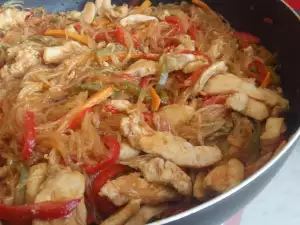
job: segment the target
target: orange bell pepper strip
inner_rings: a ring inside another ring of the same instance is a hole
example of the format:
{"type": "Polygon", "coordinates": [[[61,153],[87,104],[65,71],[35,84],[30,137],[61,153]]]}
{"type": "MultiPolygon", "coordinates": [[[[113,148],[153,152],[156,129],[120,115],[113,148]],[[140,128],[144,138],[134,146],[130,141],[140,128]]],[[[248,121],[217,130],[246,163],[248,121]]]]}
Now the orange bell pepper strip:
{"type": "Polygon", "coordinates": [[[269,72],[268,71],[261,85],[262,89],[263,88],[269,87],[268,86],[270,83],[271,77],[271,73],[269,72]]]}
{"type": "Polygon", "coordinates": [[[149,90],[152,97],[152,103],[151,107],[153,111],[157,111],[160,105],[161,101],[160,97],[159,96],[153,87],[152,86],[149,90]]]}
{"type": "Polygon", "coordinates": [[[72,121],[83,111],[88,110],[86,109],[91,108],[96,105],[104,101],[110,97],[114,92],[114,91],[111,86],[106,88],[102,89],[90,97],[85,103],[74,108],[64,117],[62,123],[57,130],[58,132],[62,132],[63,131],[68,127],[70,126],[71,122],[72,121]]]}
{"type": "Polygon", "coordinates": [[[45,36],[62,37],[71,39],[85,45],[88,45],[88,36],[86,35],[80,35],[75,33],[69,32],[64,31],[66,30],[58,29],[47,29],[44,34],[45,36]]]}

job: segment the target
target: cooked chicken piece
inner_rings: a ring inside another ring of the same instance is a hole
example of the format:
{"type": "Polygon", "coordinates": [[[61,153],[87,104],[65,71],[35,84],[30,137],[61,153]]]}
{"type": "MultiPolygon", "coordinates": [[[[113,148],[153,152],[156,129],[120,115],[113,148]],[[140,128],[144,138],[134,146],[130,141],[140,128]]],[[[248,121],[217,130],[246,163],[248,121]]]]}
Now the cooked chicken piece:
{"type": "Polygon", "coordinates": [[[124,142],[123,141],[120,145],[120,154],[118,159],[122,161],[122,160],[126,160],[130,159],[139,155],[140,151],[140,150],[135,149],[131,147],[128,143],[124,142]]]}
{"type": "Polygon", "coordinates": [[[157,73],[158,65],[158,63],[154,61],[150,60],[141,59],[137,61],[129,66],[124,72],[130,74],[137,76],[143,77],[145,76],[152,75],[157,73]]]}
{"type": "Polygon", "coordinates": [[[81,16],[81,12],[74,10],[69,12],[66,14],[66,17],[71,20],[77,21],[80,20],[81,16]]]}
{"type": "Polygon", "coordinates": [[[86,220],[87,214],[84,202],[85,180],[84,176],[79,172],[75,171],[71,171],[68,169],[64,169],[57,172],[53,172],[40,187],[40,190],[35,199],[35,202],[52,201],[57,201],[70,200],[79,198],[83,198],[81,202],[73,212],[68,217],[61,219],[57,219],[50,221],[34,220],[32,225],[86,225],[86,220]]]}
{"type": "Polygon", "coordinates": [[[64,44],[65,45],[59,46],[49,47],[45,47],[44,50],[43,58],[45,63],[48,64],[55,63],[53,64],[58,64],[62,62],[65,59],[69,57],[74,54],[78,54],[87,53],[89,50],[89,48],[85,46],[79,44],[78,42],[74,41],[69,41],[64,44]]]}
{"type": "Polygon", "coordinates": [[[140,23],[142,23],[150,21],[158,21],[158,19],[156,17],[152,16],[144,15],[140,14],[136,14],[132,15],[129,15],[126,17],[120,20],[120,24],[124,27],[128,26],[129,25],[134,25],[140,23]]]}
{"type": "Polygon", "coordinates": [[[173,105],[169,105],[162,108],[155,114],[170,124],[172,128],[174,128],[189,121],[192,117],[195,112],[194,108],[193,108],[190,106],[186,105],[172,104],[173,105]]]}
{"type": "Polygon", "coordinates": [[[160,71],[166,72],[170,72],[178,70],[182,70],[187,64],[196,60],[196,56],[192,54],[187,54],[179,53],[177,54],[171,53],[169,54],[165,54],[160,57],[159,63],[161,68],[160,71]]]}
{"type": "Polygon", "coordinates": [[[139,113],[134,113],[126,117],[122,118],[121,123],[121,130],[124,136],[127,137],[130,144],[133,148],[138,148],[140,147],[139,144],[140,137],[144,135],[149,135],[153,133],[154,132],[149,126],[147,123],[142,123],[141,120],[139,113]]]}
{"type": "Polygon", "coordinates": [[[242,79],[239,77],[229,73],[225,73],[217,76],[212,77],[206,84],[204,87],[204,92],[210,95],[219,95],[228,94],[236,92],[240,92],[246,94],[250,97],[259,100],[263,100],[264,98],[263,94],[260,91],[255,85],[255,83],[248,80],[242,79]]]}
{"type": "Polygon", "coordinates": [[[158,184],[148,182],[144,179],[139,177],[141,176],[137,173],[133,173],[119,177],[114,180],[107,182],[102,188],[99,193],[100,196],[107,196],[115,205],[119,206],[123,205],[127,203],[133,199],[141,199],[143,204],[158,204],[164,202],[170,201],[179,198],[178,193],[174,190],[168,187],[158,184]]]}
{"type": "Polygon", "coordinates": [[[189,35],[181,35],[175,38],[179,40],[181,44],[176,47],[176,50],[186,50],[195,51],[195,41],[191,39],[189,35]]]}
{"type": "Polygon", "coordinates": [[[261,140],[260,145],[261,143],[261,149],[265,152],[269,152],[274,150],[274,147],[278,145],[280,140],[280,136],[281,134],[284,130],[284,118],[277,118],[271,117],[267,119],[265,127],[265,132],[261,135],[260,140],[261,140]]]}
{"type": "Polygon", "coordinates": [[[173,162],[174,163],[179,166],[195,168],[200,168],[212,165],[217,162],[221,160],[222,156],[221,152],[219,148],[215,146],[194,146],[181,137],[175,136],[168,132],[155,132],[154,134],[146,136],[142,136],[139,142],[142,150],[147,153],[151,154],[155,154],[173,162]]]}
{"type": "Polygon", "coordinates": [[[264,102],[272,107],[276,105],[280,106],[287,109],[289,104],[288,101],[274,91],[268,89],[258,88],[254,85],[256,84],[246,79],[241,78],[232,74],[227,73],[216,76],[212,77],[206,84],[204,88],[204,92],[210,95],[217,95],[228,94],[238,92],[246,94],[250,97],[257,100],[264,102]]]}
{"type": "Polygon", "coordinates": [[[219,58],[223,53],[224,52],[224,48],[225,42],[221,39],[218,38],[218,39],[213,40],[213,41],[210,48],[208,52],[209,57],[215,60],[219,58]]]}
{"type": "Polygon", "coordinates": [[[45,180],[47,176],[48,168],[48,167],[47,163],[40,163],[30,167],[29,171],[29,175],[27,180],[25,197],[26,199],[26,203],[33,203],[35,199],[35,198],[38,193],[40,189],[39,189],[41,185],[45,180]]]}
{"type": "Polygon", "coordinates": [[[207,61],[203,60],[199,60],[197,61],[191,62],[186,65],[183,69],[183,72],[186,73],[186,74],[195,72],[195,71],[204,66],[207,65],[207,61]]]}
{"type": "Polygon", "coordinates": [[[127,165],[133,168],[140,170],[143,176],[146,180],[150,182],[164,184],[164,185],[169,184],[174,187],[177,191],[183,195],[191,195],[192,191],[192,185],[190,177],[179,167],[175,164],[169,161],[159,158],[154,155],[150,155],[146,154],[148,155],[143,155],[121,162],[122,164],[127,165]]]}
{"type": "Polygon", "coordinates": [[[140,208],[141,200],[137,200],[132,200],[122,209],[113,215],[111,216],[101,223],[99,224],[102,225],[123,225],[134,215],[138,212],[140,208]]]}
{"type": "Polygon", "coordinates": [[[9,171],[9,167],[7,166],[4,166],[0,167],[0,178],[4,178],[8,173],[9,171]]]}
{"type": "Polygon", "coordinates": [[[127,225],[143,225],[147,223],[150,219],[159,215],[165,210],[167,209],[167,206],[165,205],[149,206],[145,205],[140,208],[140,210],[131,218],[124,224],[127,225]]]}
{"type": "Polygon", "coordinates": [[[87,2],[85,5],[83,10],[81,14],[81,18],[85,23],[90,24],[92,23],[96,14],[96,9],[97,11],[95,4],[92,2],[87,2]]]}
{"type": "Polygon", "coordinates": [[[111,0],[96,0],[95,3],[97,10],[102,9],[108,9],[112,7],[111,2],[111,0]]]}
{"type": "Polygon", "coordinates": [[[269,116],[269,112],[267,106],[263,103],[253,99],[249,98],[246,94],[242,93],[236,93],[227,98],[226,105],[234,110],[239,112],[245,115],[255,119],[259,121],[261,121],[265,119],[269,116]]]}
{"type": "Polygon", "coordinates": [[[265,165],[271,160],[273,152],[269,152],[263,155],[255,162],[249,165],[245,168],[245,177],[248,177],[252,175],[257,171],[263,167],[265,165]]]}
{"type": "Polygon", "coordinates": [[[202,91],[205,85],[209,80],[212,76],[220,74],[227,72],[228,68],[225,63],[226,62],[221,61],[213,64],[206,70],[205,71],[200,77],[196,83],[193,88],[193,92],[196,93],[202,91]]]}
{"type": "Polygon", "coordinates": [[[244,166],[239,160],[235,159],[230,159],[226,164],[215,167],[213,170],[208,173],[204,180],[204,187],[207,189],[222,193],[236,186],[243,181],[244,177],[244,166]]]}
{"type": "Polygon", "coordinates": [[[11,64],[10,68],[9,69],[10,74],[17,76],[20,75],[24,74],[26,72],[32,67],[40,63],[41,63],[41,56],[39,51],[30,46],[27,46],[22,49],[17,49],[19,50],[14,53],[10,52],[15,50],[14,46],[10,49],[8,49],[8,54],[10,55],[14,55],[15,57],[15,63],[11,64]]]}
{"type": "Polygon", "coordinates": [[[130,104],[130,101],[126,100],[112,100],[108,103],[117,109],[118,110],[124,112],[126,112],[133,106],[131,102],[130,104]]]}
{"type": "Polygon", "coordinates": [[[205,199],[206,195],[206,193],[204,185],[204,181],[206,174],[203,172],[199,172],[196,177],[193,188],[193,196],[199,200],[201,201],[205,199]]]}
{"type": "Polygon", "coordinates": [[[283,109],[288,110],[289,106],[289,101],[277,93],[271,90],[267,89],[260,89],[260,90],[265,98],[263,99],[265,103],[271,106],[275,106],[275,105],[279,106],[283,109]]]}
{"type": "Polygon", "coordinates": [[[0,29],[3,30],[7,30],[14,26],[24,23],[25,19],[31,13],[28,11],[23,11],[16,8],[5,8],[0,14],[0,29]]]}
{"type": "Polygon", "coordinates": [[[106,16],[110,18],[122,18],[128,15],[128,11],[129,11],[127,3],[120,6],[113,5],[111,4],[111,0],[96,0],[95,3],[97,10],[98,15],[101,16],[106,16]]]}

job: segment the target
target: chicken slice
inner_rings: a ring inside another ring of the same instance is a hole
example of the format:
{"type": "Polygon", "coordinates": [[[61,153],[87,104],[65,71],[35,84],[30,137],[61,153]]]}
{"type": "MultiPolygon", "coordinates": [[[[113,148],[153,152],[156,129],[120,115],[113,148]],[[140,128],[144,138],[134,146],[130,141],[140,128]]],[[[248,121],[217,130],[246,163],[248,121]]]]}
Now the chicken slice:
{"type": "Polygon", "coordinates": [[[260,136],[260,140],[261,148],[264,152],[269,152],[274,150],[279,143],[281,134],[284,130],[284,118],[277,118],[271,117],[267,119],[265,127],[265,132],[260,136]]]}
{"type": "Polygon", "coordinates": [[[26,200],[26,203],[33,203],[41,185],[45,180],[47,176],[48,168],[48,167],[47,163],[40,163],[30,167],[29,171],[29,175],[27,180],[25,196],[26,200]]]}
{"type": "Polygon", "coordinates": [[[122,112],[126,112],[133,106],[131,102],[130,104],[130,101],[126,100],[110,100],[108,104],[112,105],[113,107],[122,112]]]}
{"type": "Polygon", "coordinates": [[[195,51],[195,41],[191,39],[189,35],[181,35],[177,37],[174,37],[179,40],[180,44],[176,47],[176,50],[181,50],[179,51],[186,50],[195,51]]]}
{"type": "Polygon", "coordinates": [[[259,121],[261,121],[269,117],[269,112],[267,106],[263,103],[253,99],[249,98],[246,94],[242,93],[236,93],[228,97],[226,101],[226,105],[234,110],[239,112],[245,115],[255,119],[259,121]]]}
{"type": "Polygon", "coordinates": [[[183,72],[186,73],[186,74],[195,72],[195,71],[204,66],[207,65],[207,61],[203,60],[196,60],[198,61],[191,62],[186,65],[183,69],[183,72]]]}
{"type": "Polygon", "coordinates": [[[81,14],[81,18],[85,23],[90,24],[92,23],[95,17],[96,13],[96,7],[94,3],[92,2],[87,2],[85,5],[83,10],[81,14]]]}
{"type": "Polygon", "coordinates": [[[130,144],[133,148],[140,148],[139,143],[140,137],[144,135],[149,135],[153,133],[154,131],[150,128],[148,124],[144,123],[141,122],[141,118],[138,112],[136,112],[131,114],[127,117],[122,118],[120,128],[121,126],[121,130],[124,136],[127,137],[130,144]]]}
{"type": "Polygon", "coordinates": [[[137,200],[132,200],[122,209],[113,215],[111,216],[101,223],[99,224],[102,225],[123,225],[134,215],[138,212],[140,208],[141,200],[137,200]]]}
{"type": "Polygon", "coordinates": [[[89,48],[78,43],[79,42],[73,41],[69,41],[62,45],[63,46],[45,47],[44,50],[43,59],[46,64],[51,64],[51,63],[55,64],[59,64],[60,63],[65,59],[69,57],[74,54],[78,54],[87,53],[89,50],[89,48]]]}
{"type": "Polygon", "coordinates": [[[224,47],[226,43],[221,39],[216,39],[214,40],[213,40],[212,44],[209,50],[208,49],[208,54],[210,57],[211,58],[215,60],[219,58],[223,53],[224,51],[224,47]]]}
{"type": "MultiPolygon", "coordinates": [[[[41,63],[41,56],[40,52],[36,49],[29,45],[22,49],[19,49],[15,54],[15,63],[11,64],[10,68],[9,69],[10,74],[17,76],[20,75],[24,74],[26,72],[32,67],[40,63],[41,63]]],[[[9,55],[11,50],[13,51],[16,49],[13,47],[10,49],[8,49],[9,55]]]]}
{"type": "Polygon", "coordinates": [[[196,177],[193,188],[193,196],[197,199],[201,201],[205,199],[206,197],[206,191],[204,185],[204,181],[206,174],[203,172],[199,172],[196,177]]]}
{"type": "Polygon", "coordinates": [[[50,221],[34,220],[32,224],[35,225],[85,225],[86,223],[87,214],[84,202],[85,180],[84,176],[79,172],[75,171],[71,171],[68,169],[63,169],[49,175],[45,182],[41,185],[40,190],[35,199],[35,202],[52,201],[57,201],[70,200],[75,199],[82,198],[82,200],[75,210],[66,218],[52,220],[50,221]]]}
{"type": "Polygon", "coordinates": [[[239,160],[235,159],[230,159],[227,163],[216,167],[208,173],[204,180],[204,185],[205,189],[207,189],[215,191],[219,193],[222,193],[236,186],[243,181],[244,177],[244,166],[239,160]]]}
{"type": "Polygon", "coordinates": [[[166,72],[170,72],[178,70],[182,70],[187,64],[196,60],[196,56],[192,54],[186,54],[180,53],[176,54],[172,53],[170,54],[166,54],[161,56],[159,62],[161,68],[160,71],[166,72]]]}
{"type": "Polygon", "coordinates": [[[170,124],[172,128],[174,128],[189,121],[193,116],[194,112],[195,114],[195,109],[192,107],[187,105],[171,104],[173,105],[169,105],[162,108],[156,113],[156,116],[158,116],[162,119],[170,124]]]}
{"type": "Polygon", "coordinates": [[[234,74],[227,73],[225,74],[221,74],[217,76],[212,77],[206,84],[204,87],[204,92],[210,95],[219,95],[228,94],[236,92],[240,92],[248,95],[248,96],[258,100],[263,100],[264,96],[263,95],[255,85],[254,82],[251,82],[248,80],[241,79],[240,77],[234,75],[234,74]]]}
{"type": "Polygon", "coordinates": [[[137,61],[129,66],[124,72],[130,74],[137,76],[142,77],[155,74],[157,73],[158,63],[151,60],[141,59],[137,61]]]}
{"type": "Polygon", "coordinates": [[[0,15],[0,29],[3,30],[7,30],[14,26],[24,23],[25,19],[31,13],[28,11],[23,11],[16,8],[7,8],[1,12],[0,15]]]}
{"type": "Polygon", "coordinates": [[[168,132],[155,132],[154,134],[146,136],[142,136],[140,139],[140,146],[143,151],[150,154],[155,154],[173,162],[174,163],[179,166],[195,168],[200,168],[212,165],[217,162],[221,160],[222,156],[220,149],[216,146],[194,146],[181,137],[175,136],[168,132]]]}
{"type": "Polygon", "coordinates": [[[131,147],[128,143],[124,142],[123,141],[120,145],[120,154],[118,159],[121,161],[123,160],[127,160],[135,157],[139,155],[140,151],[140,150],[135,149],[131,147]]]}
{"type": "Polygon", "coordinates": [[[156,183],[165,184],[163,185],[169,184],[177,190],[180,194],[185,195],[191,195],[192,191],[192,185],[190,177],[179,167],[175,164],[169,161],[161,159],[161,158],[146,154],[144,155],[133,158],[126,161],[122,161],[121,163],[130,167],[141,170],[142,175],[147,181],[156,183]]]}
{"type": "Polygon", "coordinates": [[[127,225],[143,225],[147,223],[150,219],[159,215],[165,210],[167,209],[167,206],[165,205],[161,205],[153,206],[143,205],[137,213],[136,215],[135,215],[124,224],[127,225]]]}
{"type": "Polygon", "coordinates": [[[225,63],[226,62],[221,61],[213,64],[203,73],[195,84],[193,88],[193,92],[196,93],[197,93],[203,90],[204,87],[211,77],[215,75],[221,74],[227,72],[228,68],[225,63]]]}
{"type": "Polygon", "coordinates": [[[222,74],[213,77],[208,81],[204,87],[204,92],[210,95],[219,95],[228,94],[232,93],[237,92],[243,93],[254,99],[264,102],[268,105],[272,107],[276,105],[280,106],[286,109],[288,108],[289,102],[281,96],[275,92],[271,90],[262,88],[257,88],[254,82],[252,82],[247,79],[243,79],[233,74],[225,73],[227,74],[222,74]]]}
{"type": "Polygon", "coordinates": [[[121,19],[120,22],[121,26],[125,27],[129,25],[134,25],[140,23],[144,23],[150,21],[157,21],[158,23],[158,19],[156,17],[152,16],[145,15],[139,14],[135,14],[133,15],[128,15],[128,16],[121,19]]]}
{"type": "Polygon", "coordinates": [[[140,177],[139,173],[131,173],[131,174],[119,177],[114,180],[107,182],[101,189],[99,193],[100,196],[107,196],[115,205],[119,206],[123,205],[127,203],[133,199],[141,199],[143,204],[158,204],[164,202],[170,201],[179,198],[178,193],[174,190],[168,187],[159,184],[151,183],[140,177]]]}
{"type": "Polygon", "coordinates": [[[102,17],[103,16],[105,16],[111,18],[122,18],[128,15],[128,11],[129,11],[127,3],[120,6],[113,5],[111,4],[111,0],[96,0],[95,3],[97,10],[98,15],[102,17]]]}

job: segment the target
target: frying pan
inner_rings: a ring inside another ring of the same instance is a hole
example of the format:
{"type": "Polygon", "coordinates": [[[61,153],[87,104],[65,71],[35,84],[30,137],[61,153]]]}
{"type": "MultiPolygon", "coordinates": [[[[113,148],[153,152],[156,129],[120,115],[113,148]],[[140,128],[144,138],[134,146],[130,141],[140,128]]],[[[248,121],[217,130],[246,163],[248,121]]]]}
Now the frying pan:
{"type": "MultiPolygon", "coordinates": [[[[252,33],[261,38],[263,44],[272,52],[277,54],[278,67],[276,71],[280,74],[285,97],[290,100],[291,111],[286,115],[286,119],[288,130],[288,134],[291,135],[289,141],[281,153],[256,173],[238,186],[231,190],[207,202],[189,210],[174,216],[152,223],[150,225],[165,224],[179,225],[183,224],[192,225],[219,225],[232,216],[248,204],[254,197],[258,195],[282,167],[295,146],[300,133],[300,60],[300,17],[287,5],[283,1],[277,0],[207,0],[206,2],[216,11],[225,17],[235,29],[252,33]],[[263,22],[265,18],[270,18],[274,21],[273,25],[263,22]]],[[[81,10],[86,1],[82,0],[25,0],[25,7],[34,7],[43,6],[49,11],[54,12],[72,10],[76,9],[81,10]]],[[[116,4],[121,4],[130,0],[112,0],[116,4]]],[[[162,3],[170,3],[175,1],[169,0],[161,0],[162,3]]],[[[151,0],[154,4],[158,4],[159,0],[151,0]]],[[[6,1],[0,0],[0,5],[6,1]]]]}

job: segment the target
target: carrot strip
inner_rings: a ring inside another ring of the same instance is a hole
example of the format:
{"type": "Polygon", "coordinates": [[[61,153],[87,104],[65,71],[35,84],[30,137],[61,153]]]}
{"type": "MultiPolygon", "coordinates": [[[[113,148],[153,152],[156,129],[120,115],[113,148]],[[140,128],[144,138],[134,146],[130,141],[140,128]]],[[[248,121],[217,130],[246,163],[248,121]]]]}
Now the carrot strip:
{"type": "Polygon", "coordinates": [[[266,88],[270,83],[271,77],[271,73],[269,72],[268,71],[261,85],[262,88],[266,88]]]}
{"type": "Polygon", "coordinates": [[[152,97],[152,103],[151,107],[153,111],[157,111],[160,105],[161,101],[160,97],[159,96],[153,87],[152,86],[149,90],[152,97]]]}
{"type": "Polygon", "coordinates": [[[204,2],[200,0],[192,0],[192,4],[193,3],[198,6],[202,8],[203,10],[208,11],[212,11],[212,9],[204,2]]]}
{"type": "Polygon", "coordinates": [[[84,35],[80,35],[75,33],[67,32],[64,31],[66,30],[56,29],[48,29],[44,34],[45,36],[62,37],[69,38],[78,42],[85,45],[88,45],[88,36],[84,35]]]}

